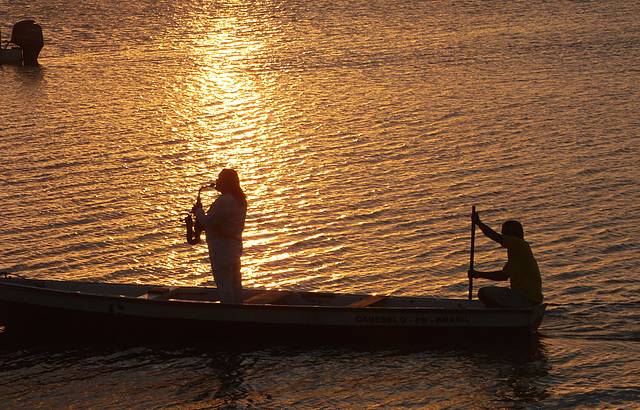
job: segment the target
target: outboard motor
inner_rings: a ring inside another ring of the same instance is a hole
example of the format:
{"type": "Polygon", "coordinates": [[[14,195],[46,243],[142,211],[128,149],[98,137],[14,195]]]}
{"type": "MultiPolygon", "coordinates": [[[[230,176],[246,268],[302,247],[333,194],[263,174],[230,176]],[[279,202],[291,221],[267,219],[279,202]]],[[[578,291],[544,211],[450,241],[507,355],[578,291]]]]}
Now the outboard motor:
{"type": "Polygon", "coordinates": [[[26,66],[38,66],[37,58],[44,45],[44,40],[42,30],[40,25],[36,24],[34,20],[24,20],[17,23],[13,26],[11,38],[10,42],[19,46],[22,50],[23,64],[26,66]]]}

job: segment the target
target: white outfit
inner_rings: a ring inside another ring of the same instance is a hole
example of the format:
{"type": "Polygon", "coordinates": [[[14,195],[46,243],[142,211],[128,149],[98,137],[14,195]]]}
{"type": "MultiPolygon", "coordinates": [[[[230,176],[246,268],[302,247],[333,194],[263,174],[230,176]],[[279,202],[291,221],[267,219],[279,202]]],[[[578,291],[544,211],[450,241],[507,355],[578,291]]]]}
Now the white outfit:
{"type": "Polygon", "coordinates": [[[219,196],[210,207],[206,214],[200,206],[195,212],[197,221],[205,228],[210,260],[214,279],[220,294],[221,303],[242,303],[241,291],[242,287],[241,283],[240,260],[242,252],[242,233],[244,228],[246,216],[246,208],[232,195],[227,193],[219,196]]]}

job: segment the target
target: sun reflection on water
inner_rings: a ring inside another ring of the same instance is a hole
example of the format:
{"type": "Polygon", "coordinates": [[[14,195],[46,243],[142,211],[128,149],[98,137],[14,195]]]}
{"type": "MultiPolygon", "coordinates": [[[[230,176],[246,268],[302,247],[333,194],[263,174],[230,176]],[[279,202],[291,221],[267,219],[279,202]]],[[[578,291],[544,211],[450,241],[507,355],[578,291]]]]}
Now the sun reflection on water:
{"type": "MultiPolygon", "coordinates": [[[[223,167],[235,168],[239,172],[243,188],[248,195],[249,209],[244,235],[243,282],[250,286],[259,278],[262,286],[272,287],[278,285],[278,281],[265,280],[266,276],[276,277],[293,268],[284,268],[292,253],[286,251],[286,246],[273,246],[273,242],[287,231],[286,227],[273,225],[270,221],[277,214],[286,213],[286,196],[273,193],[268,183],[279,179],[285,172],[276,165],[286,159],[289,151],[279,146],[279,137],[275,134],[277,119],[270,115],[274,98],[268,75],[257,76],[253,58],[263,54],[268,46],[263,37],[243,30],[242,23],[235,17],[216,19],[210,29],[200,31],[205,32],[192,49],[195,70],[183,88],[183,100],[192,102],[190,109],[197,126],[188,143],[191,152],[196,152],[198,164],[191,171],[191,179],[206,175],[213,176],[223,167]],[[264,271],[264,266],[270,266],[268,275],[264,271]]],[[[202,24],[212,24],[209,19],[202,24]]]]}
{"type": "MultiPolygon", "coordinates": [[[[498,13],[493,2],[339,2],[218,0],[117,2],[71,0],[53,13],[50,1],[29,2],[30,13],[48,21],[40,69],[2,66],[3,93],[0,134],[3,218],[0,225],[1,269],[36,278],[213,286],[206,245],[187,246],[181,217],[191,206],[200,185],[215,178],[222,167],[236,167],[249,200],[243,263],[244,284],[248,287],[466,297],[469,254],[468,208],[475,203],[494,228],[510,216],[521,220],[543,273],[545,297],[551,305],[541,331],[551,350],[549,368],[542,358],[540,370],[492,355],[453,355],[393,355],[388,378],[372,370],[368,353],[359,374],[338,359],[336,372],[327,372],[325,353],[306,377],[309,360],[292,357],[303,368],[293,379],[318,388],[291,391],[289,362],[270,379],[260,369],[239,388],[270,395],[263,407],[296,407],[301,397],[311,407],[336,407],[332,391],[353,407],[362,406],[361,397],[374,398],[368,404],[469,407],[481,402],[493,407],[571,407],[584,402],[637,408],[638,266],[638,115],[639,52],[637,45],[639,2],[534,2],[525,9],[520,2],[502,2],[498,13]],[[480,368],[488,377],[466,395],[451,396],[452,391],[466,388],[480,368]],[[374,374],[374,389],[354,391],[343,386],[374,374]],[[439,374],[458,372],[453,384],[440,385],[439,374]],[[397,377],[404,359],[406,380],[397,377]],[[317,374],[328,374],[326,383],[317,383],[317,374]]],[[[505,252],[483,237],[476,237],[477,268],[500,269],[505,252]]],[[[191,404],[211,396],[211,383],[199,383],[207,391],[133,398],[191,404]]],[[[64,383],[69,388],[47,395],[10,392],[16,403],[65,400],[76,385],[64,383]]],[[[17,389],[29,393],[41,386],[68,379],[69,368],[17,389]]],[[[23,15],[25,2],[4,2],[7,16],[23,15]]],[[[8,372],[18,384],[30,377],[26,368],[8,372]]],[[[167,379],[147,377],[151,391],[175,392],[155,388],[167,379]]],[[[201,366],[186,366],[196,371],[191,379],[201,381],[201,366]]]]}

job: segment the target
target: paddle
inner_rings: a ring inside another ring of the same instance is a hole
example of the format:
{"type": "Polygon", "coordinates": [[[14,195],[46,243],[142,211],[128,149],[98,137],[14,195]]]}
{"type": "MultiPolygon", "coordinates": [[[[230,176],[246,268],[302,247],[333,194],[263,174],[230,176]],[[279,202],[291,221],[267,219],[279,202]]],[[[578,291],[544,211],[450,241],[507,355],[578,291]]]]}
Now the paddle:
{"type": "MultiPolygon", "coordinates": [[[[473,219],[473,215],[475,212],[475,204],[472,208],[472,214],[471,235],[470,258],[469,271],[473,271],[474,260],[474,256],[475,234],[475,224],[473,219]]],[[[470,275],[469,278],[468,299],[472,301],[473,287],[473,279],[470,275]]]]}

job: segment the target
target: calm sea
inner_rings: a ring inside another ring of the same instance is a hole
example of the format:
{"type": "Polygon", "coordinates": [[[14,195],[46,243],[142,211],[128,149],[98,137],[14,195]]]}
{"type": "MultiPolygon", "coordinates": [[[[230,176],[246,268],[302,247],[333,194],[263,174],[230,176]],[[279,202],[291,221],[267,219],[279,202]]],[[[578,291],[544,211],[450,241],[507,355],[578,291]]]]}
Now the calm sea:
{"type": "MultiPolygon", "coordinates": [[[[38,68],[0,67],[0,269],[29,277],[168,284],[212,284],[205,246],[191,247],[184,242],[180,219],[191,206],[198,188],[225,167],[237,168],[249,201],[243,261],[244,284],[249,287],[466,297],[471,205],[477,206],[484,221],[497,228],[506,218],[520,219],[540,265],[549,309],[536,344],[510,349],[474,346],[428,349],[269,348],[237,352],[218,350],[214,339],[207,348],[171,346],[117,347],[7,347],[0,349],[0,407],[15,408],[422,408],[509,408],[640,407],[640,3],[634,0],[589,1],[265,0],[174,1],[18,0],[1,2],[0,26],[5,40],[14,21],[31,16],[42,25],[46,42],[38,68]]],[[[486,238],[477,238],[477,268],[499,269],[506,255],[486,238]]]]}

